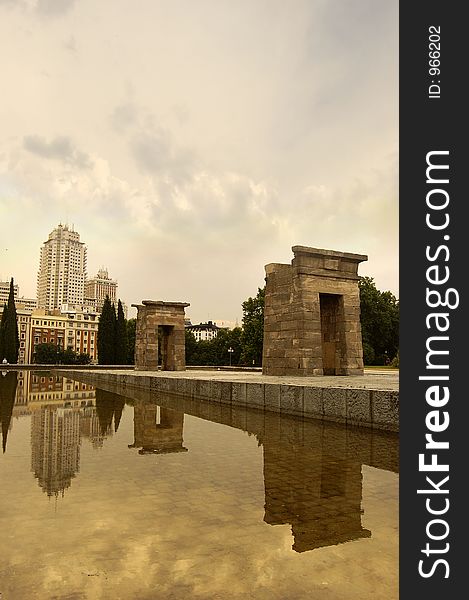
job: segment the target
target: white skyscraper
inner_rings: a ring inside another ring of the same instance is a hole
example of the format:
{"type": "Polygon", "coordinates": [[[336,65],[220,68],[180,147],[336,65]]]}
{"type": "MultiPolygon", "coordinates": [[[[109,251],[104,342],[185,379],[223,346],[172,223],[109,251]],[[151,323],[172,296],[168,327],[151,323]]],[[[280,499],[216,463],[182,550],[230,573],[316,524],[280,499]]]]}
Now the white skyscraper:
{"type": "Polygon", "coordinates": [[[117,289],[118,285],[116,281],[109,278],[108,271],[103,267],[98,272],[96,276],[88,280],[85,285],[85,303],[96,307],[97,312],[101,312],[106,296],[109,296],[110,302],[117,305],[117,289]]]}
{"type": "Polygon", "coordinates": [[[80,305],[84,304],[84,292],[86,277],[86,247],[80,240],[80,235],[67,225],[60,225],[52,231],[41,249],[37,286],[38,307],[49,309],[60,309],[63,304],[80,305]]]}

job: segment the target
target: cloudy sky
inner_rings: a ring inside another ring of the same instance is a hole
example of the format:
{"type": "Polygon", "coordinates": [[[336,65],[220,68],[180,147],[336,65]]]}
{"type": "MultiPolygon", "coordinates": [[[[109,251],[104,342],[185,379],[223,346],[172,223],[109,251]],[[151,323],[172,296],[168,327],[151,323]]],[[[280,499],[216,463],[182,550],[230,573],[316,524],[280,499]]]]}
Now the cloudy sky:
{"type": "Polygon", "coordinates": [[[398,0],[171,0],[0,0],[1,97],[0,105],[0,280],[13,275],[22,295],[35,297],[40,245],[59,222],[73,224],[88,248],[88,271],[91,276],[103,265],[119,283],[119,296],[129,305],[145,299],[188,301],[193,322],[209,319],[227,322],[242,318],[241,303],[264,283],[264,264],[290,261],[292,244],[368,254],[370,260],[360,266],[360,274],[374,277],[379,290],[398,291],[398,0]]]}

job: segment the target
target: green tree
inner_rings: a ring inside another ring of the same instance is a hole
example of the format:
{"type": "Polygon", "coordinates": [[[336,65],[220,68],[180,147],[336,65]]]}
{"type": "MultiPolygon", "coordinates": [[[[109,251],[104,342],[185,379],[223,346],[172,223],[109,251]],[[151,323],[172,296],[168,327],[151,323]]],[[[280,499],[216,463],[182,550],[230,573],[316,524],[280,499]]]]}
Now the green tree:
{"type": "Polygon", "coordinates": [[[115,354],[115,364],[127,364],[128,356],[128,340],[126,322],[122,305],[120,298],[118,301],[118,309],[116,325],[115,354]]]}
{"type": "Polygon", "coordinates": [[[249,297],[246,301],[242,303],[243,315],[242,351],[240,359],[241,363],[250,366],[260,366],[262,362],[264,323],[264,310],[265,288],[258,288],[257,295],[253,298],[249,297]]]}
{"type": "Polygon", "coordinates": [[[9,296],[7,304],[4,308],[0,325],[0,347],[1,353],[0,360],[6,359],[11,365],[17,363],[18,359],[20,345],[16,309],[14,298],[14,283],[13,278],[11,278],[9,296]]]}
{"type": "Polygon", "coordinates": [[[76,352],[72,349],[68,349],[62,350],[60,348],[58,355],[58,362],[62,364],[71,365],[77,364],[77,358],[78,356],[76,352]]]}
{"type": "Polygon", "coordinates": [[[75,364],[80,365],[84,365],[89,364],[93,361],[92,360],[91,356],[87,353],[80,353],[76,355],[75,364]]]}
{"type": "Polygon", "coordinates": [[[185,332],[185,355],[186,365],[195,365],[197,364],[196,360],[197,356],[198,344],[194,335],[192,332],[186,329],[185,332]]]}
{"type": "Polygon", "coordinates": [[[242,350],[242,332],[241,328],[237,327],[232,330],[226,329],[219,329],[217,335],[211,342],[214,348],[215,363],[216,365],[225,366],[231,364],[233,366],[238,366],[242,350]],[[227,352],[230,347],[233,352],[227,352]]]}
{"type": "Polygon", "coordinates": [[[196,352],[194,357],[193,357],[195,365],[206,366],[214,366],[218,364],[217,361],[216,350],[212,340],[201,340],[196,342],[197,346],[196,352]]]}
{"type": "Polygon", "coordinates": [[[15,401],[15,397],[17,385],[17,372],[10,371],[4,376],[0,376],[0,422],[2,434],[2,440],[3,452],[5,453],[6,449],[8,432],[9,432],[13,408],[15,401]]]}
{"type": "Polygon", "coordinates": [[[399,300],[389,291],[382,292],[377,289],[372,277],[360,277],[359,282],[362,338],[365,364],[374,365],[381,365],[388,364],[397,356],[399,345],[399,300]]]}
{"type": "Polygon", "coordinates": [[[230,362],[230,353],[231,355],[231,365],[235,366],[239,364],[242,348],[242,341],[241,343],[242,332],[241,328],[237,327],[232,330],[224,329],[219,329],[216,337],[210,340],[203,340],[197,341],[193,333],[186,329],[185,333],[186,365],[213,366],[227,366],[230,362]],[[228,352],[229,347],[234,351],[232,353],[228,352]]]}
{"type": "Polygon", "coordinates": [[[3,340],[4,338],[4,332],[8,309],[6,304],[4,304],[0,324],[0,363],[5,357],[5,355],[3,350],[4,344],[3,340]]]}
{"type": "Polygon", "coordinates": [[[98,363],[108,365],[115,364],[116,319],[116,315],[114,306],[110,301],[109,296],[106,296],[99,319],[98,330],[98,340],[97,344],[98,354],[98,363]]]}
{"type": "Polygon", "coordinates": [[[136,320],[137,319],[133,318],[126,321],[127,336],[128,344],[128,353],[127,357],[126,364],[131,365],[135,363],[135,350],[136,328],[136,320]]]}
{"type": "Polygon", "coordinates": [[[34,358],[34,362],[37,364],[48,364],[83,365],[91,363],[91,356],[86,353],[77,353],[70,348],[64,350],[64,349],[59,346],[52,343],[45,343],[43,344],[39,344],[35,347],[34,358]]]}
{"type": "MultiPolygon", "coordinates": [[[[34,362],[37,364],[57,364],[61,357],[61,352],[60,348],[56,345],[52,343],[45,343],[36,345],[34,352],[34,362]]],[[[70,352],[74,352],[71,349],[70,352]]]]}

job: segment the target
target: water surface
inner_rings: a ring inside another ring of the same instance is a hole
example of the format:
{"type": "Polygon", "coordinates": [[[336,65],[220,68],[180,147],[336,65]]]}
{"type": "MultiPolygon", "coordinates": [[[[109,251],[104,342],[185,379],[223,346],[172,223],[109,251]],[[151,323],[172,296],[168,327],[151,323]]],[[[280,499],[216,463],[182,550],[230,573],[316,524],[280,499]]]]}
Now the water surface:
{"type": "Polygon", "coordinates": [[[44,599],[248,599],[393,599],[398,597],[398,440],[394,435],[357,429],[190,400],[178,400],[129,390],[123,395],[45,373],[0,376],[0,414],[4,452],[0,459],[0,590],[3,600],[44,599]]]}

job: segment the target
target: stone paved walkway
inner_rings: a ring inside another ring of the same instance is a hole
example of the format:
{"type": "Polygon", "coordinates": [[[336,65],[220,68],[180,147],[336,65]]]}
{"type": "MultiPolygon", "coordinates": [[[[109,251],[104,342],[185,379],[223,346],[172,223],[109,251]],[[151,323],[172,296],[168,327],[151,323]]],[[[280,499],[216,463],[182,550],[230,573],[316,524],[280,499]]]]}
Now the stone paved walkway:
{"type": "MultiPolygon", "coordinates": [[[[228,371],[195,370],[181,371],[150,371],[116,370],[109,369],[105,372],[122,375],[127,374],[138,376],[146,376],[172,378],[243,383],[263,383],[325,388],[334,388],[399,391],[399,372],[379,371],[365,371],[364,376],[334,376],[288,377],[266,376],[259,373],[228,371]]],[[[103,371],[86,370],[86,374],[102,374],[103,371]]]]}

